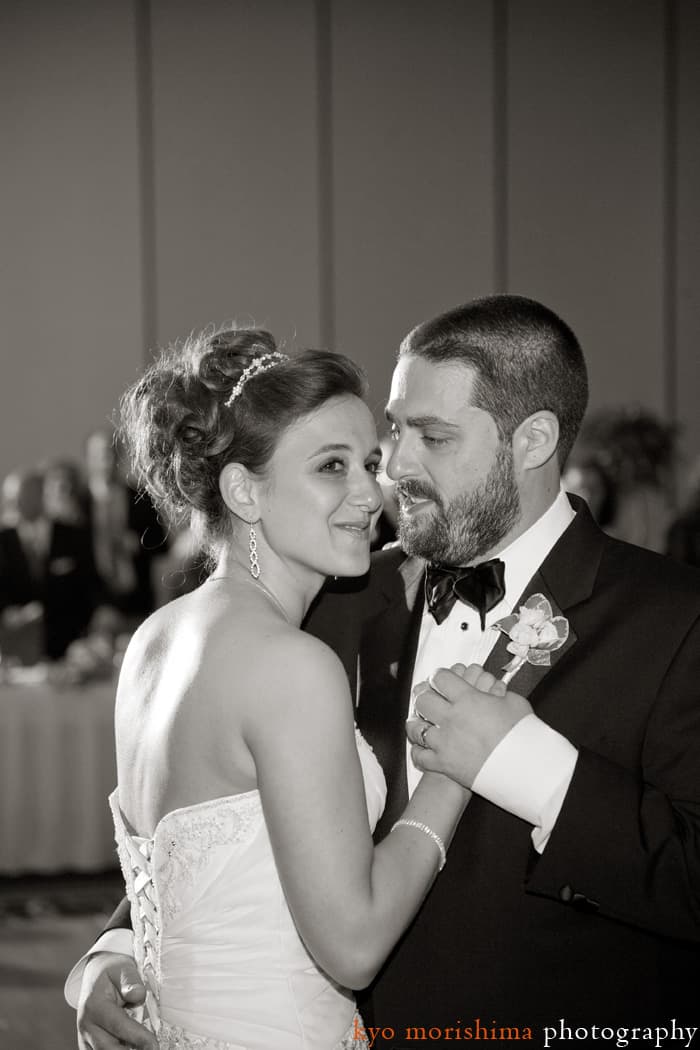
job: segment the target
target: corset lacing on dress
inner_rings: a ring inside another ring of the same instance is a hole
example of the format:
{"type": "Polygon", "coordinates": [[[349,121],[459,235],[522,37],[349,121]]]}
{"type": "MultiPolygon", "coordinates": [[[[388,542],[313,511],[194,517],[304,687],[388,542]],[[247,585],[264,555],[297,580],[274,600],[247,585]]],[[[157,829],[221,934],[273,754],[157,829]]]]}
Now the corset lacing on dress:
{"type": "MultiPolygon", "coordinates": [[[[149,838],[136,835],[120,810],[118,789],[110,795],[118,851],[131,905],[135,958],[146,988],[146,1006],[128,1011],[155,1034],[161,1050],[368,1050],[352,995],[320,970],[301,939],[286,901],[275,864],[258,789],[238,794],[214,798],[173,809],[160,818],[149,838]]],[[[367,744],[357,735],[370,827],[374,827],[383,807],[386,791],[382,771],[367,744]]]]}
{"type": "Polygon", "coordinates": [[[138,960],[146,989],[145,1016],[143,1022],[157,1035],[160,1029],[159,988],[160,984],[159,945],[159,929],[158,908],[152,874],[151,862],[153,847],[153,839],[137,839],[126,836],[123,842],[128,858],[133,894],[140,928],[136,933],[136,944],[142,948],[143,958],[138,960]]]}

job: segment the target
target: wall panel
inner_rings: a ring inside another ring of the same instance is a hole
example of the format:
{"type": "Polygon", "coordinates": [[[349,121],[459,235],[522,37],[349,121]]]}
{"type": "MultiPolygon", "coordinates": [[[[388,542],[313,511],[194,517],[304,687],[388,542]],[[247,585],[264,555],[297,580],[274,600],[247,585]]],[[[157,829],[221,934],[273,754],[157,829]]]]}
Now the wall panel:
{"type": "Polygon", "coordinates": [[[337,0],[332,5],[332,136],[335,345],[367,366],[375,405],[380,410],[386,397],[393,360],[400,338],[417,322],[469,298],[494,290],[493,22],[491,2],[395,0],[377,4],[374,0],[337,0]]]}
{"type": "Polygon", "coordinates": [[[129,4],[95,3],[91,0],[5,0],[0,7],[0,122],[3,147],[1,209],[2,380],[0,384],[0,476],[20,463],[30,464],[49,454],[81,454],[86,431],[105,422],[126,382],[131,379],[142,357],[140,233],[133,6],[129,4]]]}
{"type": "Polygon", "coordinates": [[[675,240],[676,256],[676,400],[679,420],[683,429],[683,449],[689,457],[700,456],[700,301],[698,290],[700,286],[700,136],[697,131],[700,126],[700,6],[693,0],[680,0],[677,12],[678,77],[677,82],[677,155],[676,159],[677,195],[676,205],[677,227],[675,240]]]}
{"type": "Polygon", "coordinates": [[[509,288],[541,299],[568,319],[581,339],[590,365],[592,405],[640,402],[653,409],[664,410],[664,5],[656,0],[529,0],[524,3],[510,1],[508,12],[509,83],[508,184],[509,215],[508,278],[509,288]]]}
{"type": "Polygon", "coordinates": [[[152,46],[155,264],[156,268],[156,330],[158,341],[168,341],[210,321],[221,322],[232,317],[268,325],[276,336],[317,343],[319,336],[319,298],[318,147],[316,105],[316,26],[313,0],[266,0],[212,0],[200,5],[187,0],[152,0],[152,46]]]}

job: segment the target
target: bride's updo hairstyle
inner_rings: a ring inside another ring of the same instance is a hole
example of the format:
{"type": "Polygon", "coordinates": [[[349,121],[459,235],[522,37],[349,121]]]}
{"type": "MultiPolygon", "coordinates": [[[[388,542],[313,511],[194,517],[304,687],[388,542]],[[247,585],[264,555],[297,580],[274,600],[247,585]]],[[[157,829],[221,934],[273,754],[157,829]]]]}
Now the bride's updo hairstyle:
{"type": "Polygon", "coordinates": [[[362,371],[345,356],[321,350],[305,350],[294,356],[264,362],[258,372],[252,369],[237,388],[245,370],[266,355],[280,353],[274,339],[267,331],[255,328],[208,329],[160,352],[153,364],[121,398],[119,428],[140,486],[148,491],[156,506],[174,525],[189,522],[202,546],[213,554],[231,531],[231,516],[219,492],[219,475],[228,462],[238,462],[262,477],[284,431],[332,398],[345,395],[365,397],[366,383],[362,371]]]}

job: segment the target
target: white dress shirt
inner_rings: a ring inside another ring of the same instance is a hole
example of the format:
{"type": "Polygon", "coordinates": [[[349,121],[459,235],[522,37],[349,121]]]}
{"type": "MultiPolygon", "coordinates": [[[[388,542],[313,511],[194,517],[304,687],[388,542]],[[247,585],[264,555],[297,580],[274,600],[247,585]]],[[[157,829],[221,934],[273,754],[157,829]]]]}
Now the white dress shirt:
{"type": "MultiPolygon", "coordinates": [[[[481,630],[479,612],[458,600],[446,619],[439,626],[426,606],[421,623],[412,686],[426,679],[437,667],[448,667],[456,663],[483,665],[500,635],[492,624],[514,612],[516,604],[530,580],[576,515],[562,489],[547,511],[528,529],[497,555],[504,563],[505,596],[485,617],[485,630],[481,630]]],[[[479,771],[472,788],[475,792],[533,825],[532,839],[536,849],[542,852],[554,826],[573,775],[578,753],[567,739],[532,714],[522,719],[499,743],[479,771]]],[[[407,743],[407,774],[409,793],[413,792],[422,774],[413,765],[407,743]]],[[[517,693],[517,676],[510,687],[517,693]]]]}

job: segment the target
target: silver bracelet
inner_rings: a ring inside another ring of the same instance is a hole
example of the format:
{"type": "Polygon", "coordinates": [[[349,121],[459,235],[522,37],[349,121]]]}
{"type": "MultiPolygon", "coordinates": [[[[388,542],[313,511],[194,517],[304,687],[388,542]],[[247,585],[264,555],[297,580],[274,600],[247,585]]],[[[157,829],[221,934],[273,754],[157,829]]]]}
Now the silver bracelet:
{"type": "Polygon", "coordinates": [[[416,828],[428,836],[436,845],[440,854],[440,863],[438,868],[438,872],[442,871],[446,863],[446,849],[443,841],[437,833],[424,823],[411,819],[401,819],[394,823],[391,829],[392,832],[401,825],[416,828]]]}

